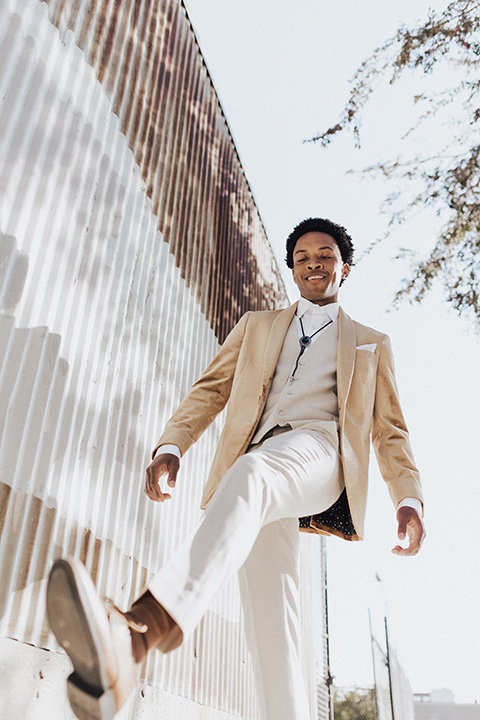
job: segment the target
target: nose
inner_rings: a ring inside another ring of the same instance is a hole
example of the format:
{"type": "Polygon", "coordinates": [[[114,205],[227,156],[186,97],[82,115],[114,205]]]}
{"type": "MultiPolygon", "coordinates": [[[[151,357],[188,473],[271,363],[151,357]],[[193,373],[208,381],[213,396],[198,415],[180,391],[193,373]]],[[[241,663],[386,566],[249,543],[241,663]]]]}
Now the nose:
{"type": "Polygon", "coordinates": [[[322,267],[321,259],[320,261],[318,258],[314,259],[313,258],[309,261],[308,266],[308,268],[311,269],[317,269],[322,267]]]}

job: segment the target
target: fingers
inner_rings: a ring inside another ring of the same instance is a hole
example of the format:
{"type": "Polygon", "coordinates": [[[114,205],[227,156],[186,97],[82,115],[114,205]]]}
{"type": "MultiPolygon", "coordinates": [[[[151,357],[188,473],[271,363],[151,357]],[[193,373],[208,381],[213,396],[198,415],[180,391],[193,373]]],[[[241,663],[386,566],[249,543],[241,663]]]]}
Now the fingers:
{"type": "Polygon", "coordinates": [[[406,515],[402,515],[399,519],[398,525],[397,536],[399,540],[403,540],[406,538],[407,530],[407,519],[406,515]]]}
{"type": "Polygon", "coordinates": [[[146,470],[145,492],[150,499],[156,502],[163,502],[171,497],[171,494],[162,492],[159,481],[162,476],[166,474],[168,475],[167,483],[170,487],[174,487],[176,482],[176,478],[180,465],[180,461],[175,455],[168,453],[158,454],[146,470]]]}
{"type": "MultiPolygon", "coordinates": [[[[167,483],[171,488],[175,487],[176,483],[176,479],[179,468],[179,462],[176,463],[178,464],[172,463],[170,468],[169,469],[167,483]]],[[[177,459],[178,461],[178,458],[174,458],[177,459]]]]}
{"type": "Polygon", "coordinates": [[[406,506],[398,510],[397,514],[398,524],[398,538],[402,540],[408,537],[409,544],[406,548],[399,545],[395,546],[392,550],[393,554],[405,556],[414,556],[418,553],[425,538],[426,534],[422,518],[420,517],[415,509],[406,506]]]}
{"type": "Polygon", "coordinates": [[[419,553],[420,547],[419,545],[415,546],[411,546],[404,548],[398,545],[393,548],[391,552],[394,554],[404,556],[413,556],[419,553]]]}

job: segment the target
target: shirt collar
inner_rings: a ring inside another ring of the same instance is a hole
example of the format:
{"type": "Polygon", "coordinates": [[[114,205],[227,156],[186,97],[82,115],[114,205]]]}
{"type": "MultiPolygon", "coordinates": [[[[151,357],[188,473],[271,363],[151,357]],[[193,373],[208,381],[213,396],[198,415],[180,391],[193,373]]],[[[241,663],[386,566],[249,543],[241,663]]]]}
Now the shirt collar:
{"type": "Polygon", "coordinates": [[[337,321],[340,307],[338,302],[329,303],[328,305],[320,306],[308,301],[305,297],[300,297],[296,312],[297,317],[301,317],[307,313],[317,315],[327,315],[333,322],[337,321]]]}

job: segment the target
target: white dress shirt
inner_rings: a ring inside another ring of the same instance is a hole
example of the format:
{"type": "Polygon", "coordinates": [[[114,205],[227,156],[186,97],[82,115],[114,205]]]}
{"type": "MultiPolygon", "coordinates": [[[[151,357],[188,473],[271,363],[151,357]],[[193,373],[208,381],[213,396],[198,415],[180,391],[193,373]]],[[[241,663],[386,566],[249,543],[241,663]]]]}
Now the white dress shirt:
{"type": "Polygon", "coordinates": [[[335,331],[336,335],[334,339],[338,340],[338,325],[339,303],[333,303],[323,306],[319,306],[301,297],[298,304],[295,317],[299,339],[304,335],[311,336],[312,344],[322,335],[323,331],[322,327],[334,323],[335,331]],[[302,333],[302,324],[304,331],[302,333]]]}

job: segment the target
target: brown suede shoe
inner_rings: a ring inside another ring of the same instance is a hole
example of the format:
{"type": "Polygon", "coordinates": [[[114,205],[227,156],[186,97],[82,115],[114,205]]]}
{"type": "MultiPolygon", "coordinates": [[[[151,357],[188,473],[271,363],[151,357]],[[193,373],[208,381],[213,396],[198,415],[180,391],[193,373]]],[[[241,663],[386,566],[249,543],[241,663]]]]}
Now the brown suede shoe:
{"type": "Polygon", "coordinates": [[[131,627],[138,632],[145,632],[144,628],[127,619],[123,614],[114,609],[107,610],[97,595],[92,581],[83,565],[75,558],[57,560],[51,569],[47,587],[47,613],[50,625],[59,643],[63,647],[73,664],[74,671],[67,680],[68,695],[73,711],[80,720],[110,720],[125,703],[136,685],[138,667],[133,658],[131,627]]]}
{"type": "Polygon", "coordinates": [[[132,644],[135,661],[140,662],[152,647],[156,647],[165,654],[180,646],[183,640],[183,632],[170,615],[147,589],[133,604],[124,615],[132,624],[132,644]],[[135,630],[140,627],[140,632],[135,630]]]}

